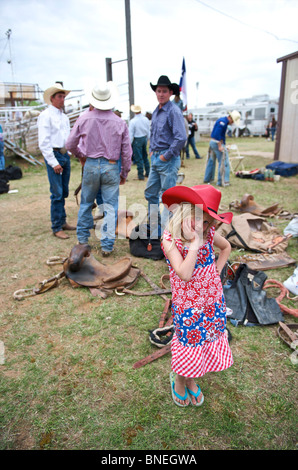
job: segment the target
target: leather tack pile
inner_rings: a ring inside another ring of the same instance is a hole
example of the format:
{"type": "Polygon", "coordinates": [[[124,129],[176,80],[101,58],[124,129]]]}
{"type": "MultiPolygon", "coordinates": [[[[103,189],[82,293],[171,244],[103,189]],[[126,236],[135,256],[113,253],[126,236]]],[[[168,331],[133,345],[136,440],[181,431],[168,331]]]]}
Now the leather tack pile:
{"type": "Polygon", "coordinates": [[[290,219],[292,222],[297,219],[297,214],[292,214],[280,208],[278,202],[269,207],[265,208],[258,204],[254,199],[253,195],[245,194],[240,201],[234,201],[230,203],[229,208],[241,214],[234,215],[231,225],[226,225],[222,224],[217,228],[217,232],[227,239],[228,239],[232,246],[240,251],[250,252],[239,256],[236,261],[239,263],[246,263],[252,269],[266,270],[269,269],[275,269],[295,264],[296,260],[290,257],[286,252],[289,239],[296,235],[290,231],[282,233],[271,221],[275,219],[290,219]]]}
{"type": "Polygon", "coordinates": [[[265,208],[260,205],[254,200],[254,196],[249,194],[244,194],[240,202],[236,200],[237,201],[232,201],[229,206],[231,210],[233,209],[238,212],[245,213],[250,213],[258,216],[265,217],[272,217],[277,218],[275,217],[286,219],[291,219],[298,215],[295,213],[293,214],[285,210],[281,207],[279,207],[279,203],[275,203],[269,207],[265,208]]]}
{"type": "Polygon", "coordinates": [[[298,301],[298,270],[297,266],[291,277],[282,283],[274,279],[268,279],[264,271],[286,267],[297,264],[297,260],[293,259],[286,251],[288,247],[289,240],[293,237],[298,237],[298,217],[296,213],[292,214],[280,208],[278,202],[267,208],[258,204],[250,194],[245,194],[240,201],[232,201],[228,207],[236,212],[230,225],[221,224],[216,231],[231,242],[231,246],[242,253],[231,263],[227,263],[223,285],[227,308],[231,309],[230,321],[235,326],[241,325],[249,326],[279,324],[278,335],[286,342],[290,340],[291,347],[296,351],[291,355],[291,362],[298,363],[297,353],[298,349],[298,327],[285,323],[284,315],[288,314],[298,318],[298,309],[289,307],[284,304],[283,300],[288,298],[292,301],[298,301]],[[272,223],[277,219],[291,220],[283,233],[272,223]],[[269,288],[274,288],[280,291],[277,298],[271,298],[266,295],[269,288]]]}
{"type": "MultiPolygon", "coordinates": [[[[268,279],[264,271],[293,265],[297,262],[286,253],[289,239],[297,236],[297,215],[286,212],[276,203],[267,208],[260,206],[251,195],[245,194],[240,202],[234,200],[229,207],[240,213],[234,216],[231,224],[222,224],[217,227],[217,232],[230,241],[232,246],[242,252],[232,263],[228,262],[221,275],[230,322],[235,326],[241,325],[249,326],[279,324],[279,335],[283,340],[290,330],[291,345],[298,349],[298,328],[284,327],[284,313],[298,317],[298,309],[286,307],[282,302],[283,298],[296,299],[290,296],[291,291],[298,299],[298,267],[290,279],[282,283],[272,279],[268,279]],[[290,219],[293,224],[290,231],[282,233],[271,222],[275,218],[290,219]],[[280,289],[280,294],[276,299],[267,297],[266,290],[272,287],[280,289]]],[[[127,294],[141,296],[158,295],[166,301],[157,328],[149,331],[149,341],[159,349],[132,365],[135,369],[147,364],[169,352],[174,329],[171,312],[171,301],[167,296],[172,290],[164,285],[163,280],[169,275],[163,275],[160,288],[140,269],[133,265],[130,257],[124,257],[112,264],[107,265],[100,262],[92,255],[90,245],[75,245],[66,259],[50,259],[47,264],[63,264],[63,270],[55,276],[40,283],[37,288],[16,290],[13,297],[17,300],[43,293],[58,285],[59,280],[65,277],[73,288],[87,287],[93,295],[104,299],[113,292],[120,296],[127,294]],[[145,292],[132,289],[140,277],[144,278],[153,290],[145,292]]],[[[135,228],[132,214],[125,212],[119,216],[117,233],[128,239],[135,228]]],[[[296,353],[294,360],[298,360],[296,353]]]]}

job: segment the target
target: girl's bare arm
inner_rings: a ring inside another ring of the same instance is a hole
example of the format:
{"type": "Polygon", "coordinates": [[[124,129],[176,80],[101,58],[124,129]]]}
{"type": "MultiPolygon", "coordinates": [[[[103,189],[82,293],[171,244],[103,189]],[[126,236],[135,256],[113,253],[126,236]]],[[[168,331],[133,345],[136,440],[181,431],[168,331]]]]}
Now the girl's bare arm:
{"type": "Polygon", "coordinates": [[[189,250],[187,255],[184,260],[176,246],[172,244],[172,242],[167,240],[163,240],[163,244],[165,252],[173,268],[177,274],[182,280],[187,282],[191,279],[195,266],[198,251],[200,244],[199,238],[195,238],[194,240],[189,243],[189,250]]]}
{"type": "Polygon", "coordinates": [[[224,267],[229,257],[231,250],[231,246],[229,242],[223,237],[215,232],[214,239],[214,246],[218,248],[219,248],[220,252],[216,263],[217,268],[220,274],[224,267]]]}

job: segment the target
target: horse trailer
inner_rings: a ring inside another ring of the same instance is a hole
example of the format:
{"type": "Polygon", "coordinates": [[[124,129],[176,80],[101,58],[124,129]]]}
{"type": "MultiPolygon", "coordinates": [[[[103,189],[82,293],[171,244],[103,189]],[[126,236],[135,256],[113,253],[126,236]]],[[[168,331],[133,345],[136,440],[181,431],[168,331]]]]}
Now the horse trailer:
{"type": "Polygon", "coordinates": [[[233,105],[225,105],[222,103],[208,103],[206,107],[189,109],[188,113],[192,113],[194,119],[198,125],[198,134],[205,135],[210,135],[216,120],[221,117],[228,114],[229,111],[237,110],[241,115],[241,120],[238,127],[233,126],[230,130],[235,137],[242,136],[261,136],[266,134],[266,130],[273,116],[277,121],[278,111],[278,99],[270,99],[268,95],[256,95],[251,98],[241,99],[237,100],[233,105]]]}

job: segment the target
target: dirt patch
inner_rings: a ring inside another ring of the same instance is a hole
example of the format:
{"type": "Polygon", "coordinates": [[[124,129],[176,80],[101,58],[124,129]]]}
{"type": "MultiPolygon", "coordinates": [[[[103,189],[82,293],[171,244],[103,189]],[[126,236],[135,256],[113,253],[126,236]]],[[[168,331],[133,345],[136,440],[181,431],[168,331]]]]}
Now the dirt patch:
{"type": "Polygon", "coordinates": [[[263,157],[264,158],[272,159],[274,158],[274,154],[273,152],[269,152],[253,151],[241,151],[241,154],[247,156],[263,157]]]}

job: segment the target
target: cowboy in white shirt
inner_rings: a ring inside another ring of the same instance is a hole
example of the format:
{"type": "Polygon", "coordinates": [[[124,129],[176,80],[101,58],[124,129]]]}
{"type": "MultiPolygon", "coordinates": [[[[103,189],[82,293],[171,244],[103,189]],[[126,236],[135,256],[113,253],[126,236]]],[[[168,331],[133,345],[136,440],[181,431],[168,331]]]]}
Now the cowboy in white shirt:
{"type": "Polygon", "coordinates": [[[70,158],[65,148],[65,144],[70,132],[70,125],[68,117],[63,113],[65,96],[71,92],[63,88],[61,84],[57,83],[44,92],[44,101],[50,106],[39,115],[38,122],[38,133],[39,147],[46,164],[50,186],[51,198],[51,221],[53,234],[57,237],[63,239],[70,238],[63,230],[75,230],[76,227],[70,226],[66,221],[65,200],[68,196],[70,175],[71,169],[70,162],[70,158]]]}
{"type": "Polygon", "coordinates": [[[148,118],[141,114],[141,107],[137,105],[131,105],[131,111],[135,113],[135,117],[129,121],[129,133],[132,146],[133,150],[133,159],[137,166],[138,178],[140,180],[144,180],[144,168],[145,170],[145,176],[148,177],[149,176],[150,168],[147,151],[147,143],[150,137],[150,122],[148,118]]]}

